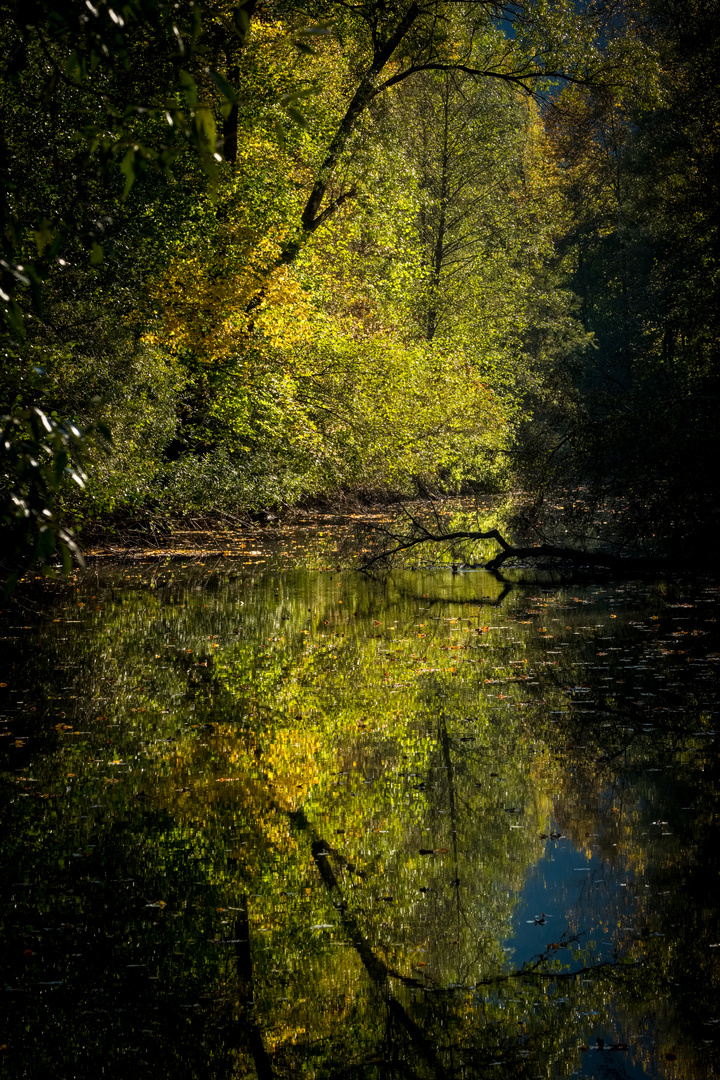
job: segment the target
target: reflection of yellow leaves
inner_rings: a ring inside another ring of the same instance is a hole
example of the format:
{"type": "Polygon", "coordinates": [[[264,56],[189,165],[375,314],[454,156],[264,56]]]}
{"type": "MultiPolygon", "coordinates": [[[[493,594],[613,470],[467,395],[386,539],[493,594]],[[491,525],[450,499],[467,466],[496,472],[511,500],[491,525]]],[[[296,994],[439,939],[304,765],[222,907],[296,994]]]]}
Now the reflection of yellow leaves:
{"type": "Polygon", "coordinates": [[[321,745],[320,740],[316,732],[298,727],[279,730],[264,757],[268,774],[272,779],[273,790],[276,798],[285,809],[292,810],[304,802],[309,788],[319,780],[320,772],[318,758],[321,745]]]}

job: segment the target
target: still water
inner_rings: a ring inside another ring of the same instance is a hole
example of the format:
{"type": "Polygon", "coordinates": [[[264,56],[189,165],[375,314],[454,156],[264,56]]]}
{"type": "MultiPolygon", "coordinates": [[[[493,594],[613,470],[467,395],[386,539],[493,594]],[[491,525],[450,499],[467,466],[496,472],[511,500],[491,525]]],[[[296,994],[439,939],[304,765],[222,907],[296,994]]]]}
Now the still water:
{"type": "Polygon", "coordinates": [[[717,582],[561,582],[548,577],[502,583],[487,573],[406,572],[375,581],[353,572],[265,569],[228,561],[87,570],[68,583],[25,585],[0,614],[2,1013],[0,1075],[10,1077],[265,1078],[707,1078],[720,1074],[720,813],[717,582]]]}

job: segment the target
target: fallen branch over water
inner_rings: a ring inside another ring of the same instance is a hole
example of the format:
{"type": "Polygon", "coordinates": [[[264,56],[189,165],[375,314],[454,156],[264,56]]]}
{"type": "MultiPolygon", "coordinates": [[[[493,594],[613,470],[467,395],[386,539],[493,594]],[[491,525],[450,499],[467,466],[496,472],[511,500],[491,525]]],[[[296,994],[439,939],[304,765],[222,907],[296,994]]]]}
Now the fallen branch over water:
{"type": "Polygon", "coordinates": [[[505,539],[496,528],[485,530],[458,530],[450,532],[434,532],[415,518],[410,517],[414,531],[404,537],[387,533],[396,544],[374,554],[364,561],[362,570],[368,570],[377,563],[390,562],[395,556],[424,544],[446,544],[459,541],[494,541],[501,550],[483,565],[486,570],[497,571],[510,559],[540,561],[555,560],[572,564],[576,566],[603,567],[614,570],[658,570],[662,565],[662,561],[654,557],[635,557],[582,549],[546,543],[535,545],[515,545],[505,539]]]}

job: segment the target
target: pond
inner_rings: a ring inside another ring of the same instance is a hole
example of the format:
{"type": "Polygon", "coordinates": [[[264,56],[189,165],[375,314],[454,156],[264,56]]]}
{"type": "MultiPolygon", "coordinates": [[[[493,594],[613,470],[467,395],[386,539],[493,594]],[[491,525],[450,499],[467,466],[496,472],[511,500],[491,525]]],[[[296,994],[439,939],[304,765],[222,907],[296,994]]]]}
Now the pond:
{"type": "Polygon", "coordinates": [[[720,815],[717,581],[563,581],[540,575],[503,582],[485,573],[400,571],[378,581],[350,571],[293,569],[230,559],[88,569],[66,582],[25,584],[2,608],[0,677],[2,992],[2,1077],[342,1078],[714,1077],[720,1060],[720,815]]]}

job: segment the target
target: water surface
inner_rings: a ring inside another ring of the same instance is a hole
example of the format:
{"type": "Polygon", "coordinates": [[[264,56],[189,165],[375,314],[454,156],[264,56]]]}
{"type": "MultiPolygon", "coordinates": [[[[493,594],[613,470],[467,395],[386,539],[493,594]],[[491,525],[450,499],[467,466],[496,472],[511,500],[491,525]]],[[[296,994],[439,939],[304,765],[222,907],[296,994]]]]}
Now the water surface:
{"type": "Polygon", "coordinates": [[[377,582],[350,572],[291,570],[226,561],[87,570],[69,583],[26,585],[2,610],[0,692],[2,767],[2,1074],[11,1077],[458,1077],[716,1077],[720,1018],[717,583],[499,581],[486,573],[400,572],[377,582]]]}

